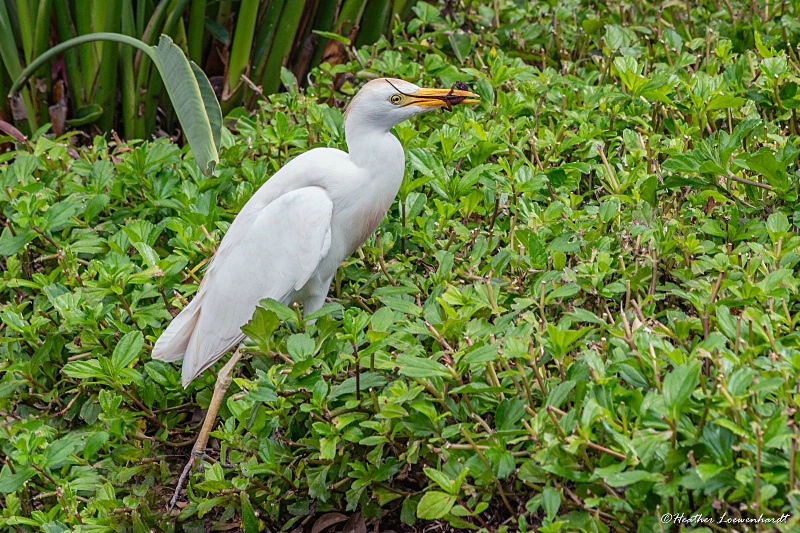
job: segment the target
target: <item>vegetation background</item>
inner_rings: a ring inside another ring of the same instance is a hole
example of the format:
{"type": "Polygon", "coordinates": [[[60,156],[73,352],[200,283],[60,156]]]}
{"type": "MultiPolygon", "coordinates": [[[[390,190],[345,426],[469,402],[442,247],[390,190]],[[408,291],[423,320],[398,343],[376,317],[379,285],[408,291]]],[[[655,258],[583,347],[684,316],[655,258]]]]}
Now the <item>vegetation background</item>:
{"type": "MultiPolygon", "coordinates": [[[[111,3],[89,2],[89,20],[72,11],[85,3],[0,2],[4,82],[55,38],[46,21],[118,25],[153,38],[165,31],[220,79],[220,91],[243,91],[228,107],[219,166],[213,176],[201,175],[189,150],[157,132],[175,133],[168,105],[155,97],[158,80],[122,48],[77,49],[28,85],[29,115],[12,126],[7,106],[0,171],[0,529],[11,531],[384,531],[677,531],[659,520],[664,513],[720,518],[693,531],[797,530],[800,519],[797,454],[800,353],[800,229],[798,149],[798,1],[677,1],[656,5],[645,2],[470,0],[414,4],[406,18],[400,2],[361,2],[361,27],[351,34],[336,24],[306,27],[347,33],[351,43],[320,33],[340,45],[338,64],[322,63],[308,75],[291,68],[266,70],[243,86],[231,72],[243,12],[258,8],[253,37],[272,21],[268,10],[297,2],[121,2],[120,17],[110,16],[111,3]],[[464,80],[484,101],[472,109],[421,118],[394,129],[407,150],[407,180],[381,229],[342,267],[316,325],[308,325],[292,310],[265,301],[246,329],[253,342],[228,395],[206,467],[191,477],[186,502],[170,516],[164,511],[215,381],[211,370],[182,390],[178,367],[150,360],[148,351],[173,314],[193,295],[204,267],[239,208],[287,159],[314,146],[344,147],[342,108],[364,80],[383,74],[441,87],[464,80]],[[786,524],[740,525],[730,520],[786,515],[786,524]],[[391,14],[378,29],[363,16],[391,3],[391,14]],[[58,126],[49,106],[68,105],[65,117],[89,121],[58,126]],[[44,4],[52,5],[53,17],[37,17],[34,35],[24,32],[44,4]],[[71,82],[68,65],[78,59],[87,81],[71,82]],[[66,70],[67,102],[55,98],[66,70]],[[228,51],[227,70],[210,66],[228,51]],[[93,78],[83,60],[99,62],[93,78]]],[[[254,62],[256,48],[245,45],[244,73],[268,68],[271,51],[254,62]]],[[[331,4],[335,22],[352,1],[331,4]]]]}

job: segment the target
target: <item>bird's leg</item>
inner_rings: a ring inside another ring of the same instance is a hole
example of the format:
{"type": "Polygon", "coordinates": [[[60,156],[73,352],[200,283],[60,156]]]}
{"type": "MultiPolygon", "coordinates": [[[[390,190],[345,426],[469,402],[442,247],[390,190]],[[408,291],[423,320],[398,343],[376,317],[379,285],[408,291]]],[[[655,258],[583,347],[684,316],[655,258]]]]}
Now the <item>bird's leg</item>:
{"type": "Polygon", "coordinates": [[[190,459],[184,467],[179,479],[173,496],[170,502],[169,510],[173,509],[193,467],[198,459],[204,457],[209,435],[214,426],[218,412],[225,394],[232,381],[233,369],[242,356],[238,347],[230,359],[219,372],[212,397],[200,432],[192,450],[190,459]]]}

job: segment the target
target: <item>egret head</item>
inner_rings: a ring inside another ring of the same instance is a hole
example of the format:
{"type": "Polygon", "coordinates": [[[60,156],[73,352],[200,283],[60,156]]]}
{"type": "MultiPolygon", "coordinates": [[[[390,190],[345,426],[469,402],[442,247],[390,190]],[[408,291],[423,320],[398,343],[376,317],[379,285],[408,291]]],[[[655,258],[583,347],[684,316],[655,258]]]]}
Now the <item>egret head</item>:
{"type": "Polygon", "coordinates": [[[397,124],[418,114],[441,108],[452,110],[452,106],[462,103],[476,103],[480,101],[479,96],[462,88],[440,89],[421,88],[409,82],[392,78],[379,78],[369,82],[358,92],[349,105],[345,114],[346,122],[357,121],[361,127],[369,127],[387,131],[397,124]]]}

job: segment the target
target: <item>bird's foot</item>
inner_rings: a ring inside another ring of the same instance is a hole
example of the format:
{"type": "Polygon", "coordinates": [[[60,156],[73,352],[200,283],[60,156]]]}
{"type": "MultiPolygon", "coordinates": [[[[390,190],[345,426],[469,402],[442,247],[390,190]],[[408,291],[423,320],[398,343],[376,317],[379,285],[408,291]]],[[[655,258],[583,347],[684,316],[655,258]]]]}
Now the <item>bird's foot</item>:
{"type": "Polygon", "coordinates": [[[176,504],[184,487],[187,483],[190,472],[199,459],[198,471],[203,472],[203,466],[202,461],[206,456],[205,450],[199,452],[195,450],[192,450],[189,461],[185,465],[179,478],[173,495],[169,504],[168,511],[172,511],[176,504]]]}

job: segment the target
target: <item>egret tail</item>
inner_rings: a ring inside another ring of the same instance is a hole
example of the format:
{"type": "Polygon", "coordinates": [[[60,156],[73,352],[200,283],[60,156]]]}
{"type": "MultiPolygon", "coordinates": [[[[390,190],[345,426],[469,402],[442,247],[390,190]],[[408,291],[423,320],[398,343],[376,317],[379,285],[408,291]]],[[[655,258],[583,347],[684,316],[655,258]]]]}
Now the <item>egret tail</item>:
{"type": "Polygon", "coordinates": [[[200,315],[202,298],[196,297],[191,302],[180,314],[173,318],[166,330],[163,332],[156,342],[151,355],[153,359],[165,361],[169,362],[181,360],[184,356],[200,315]]]}

